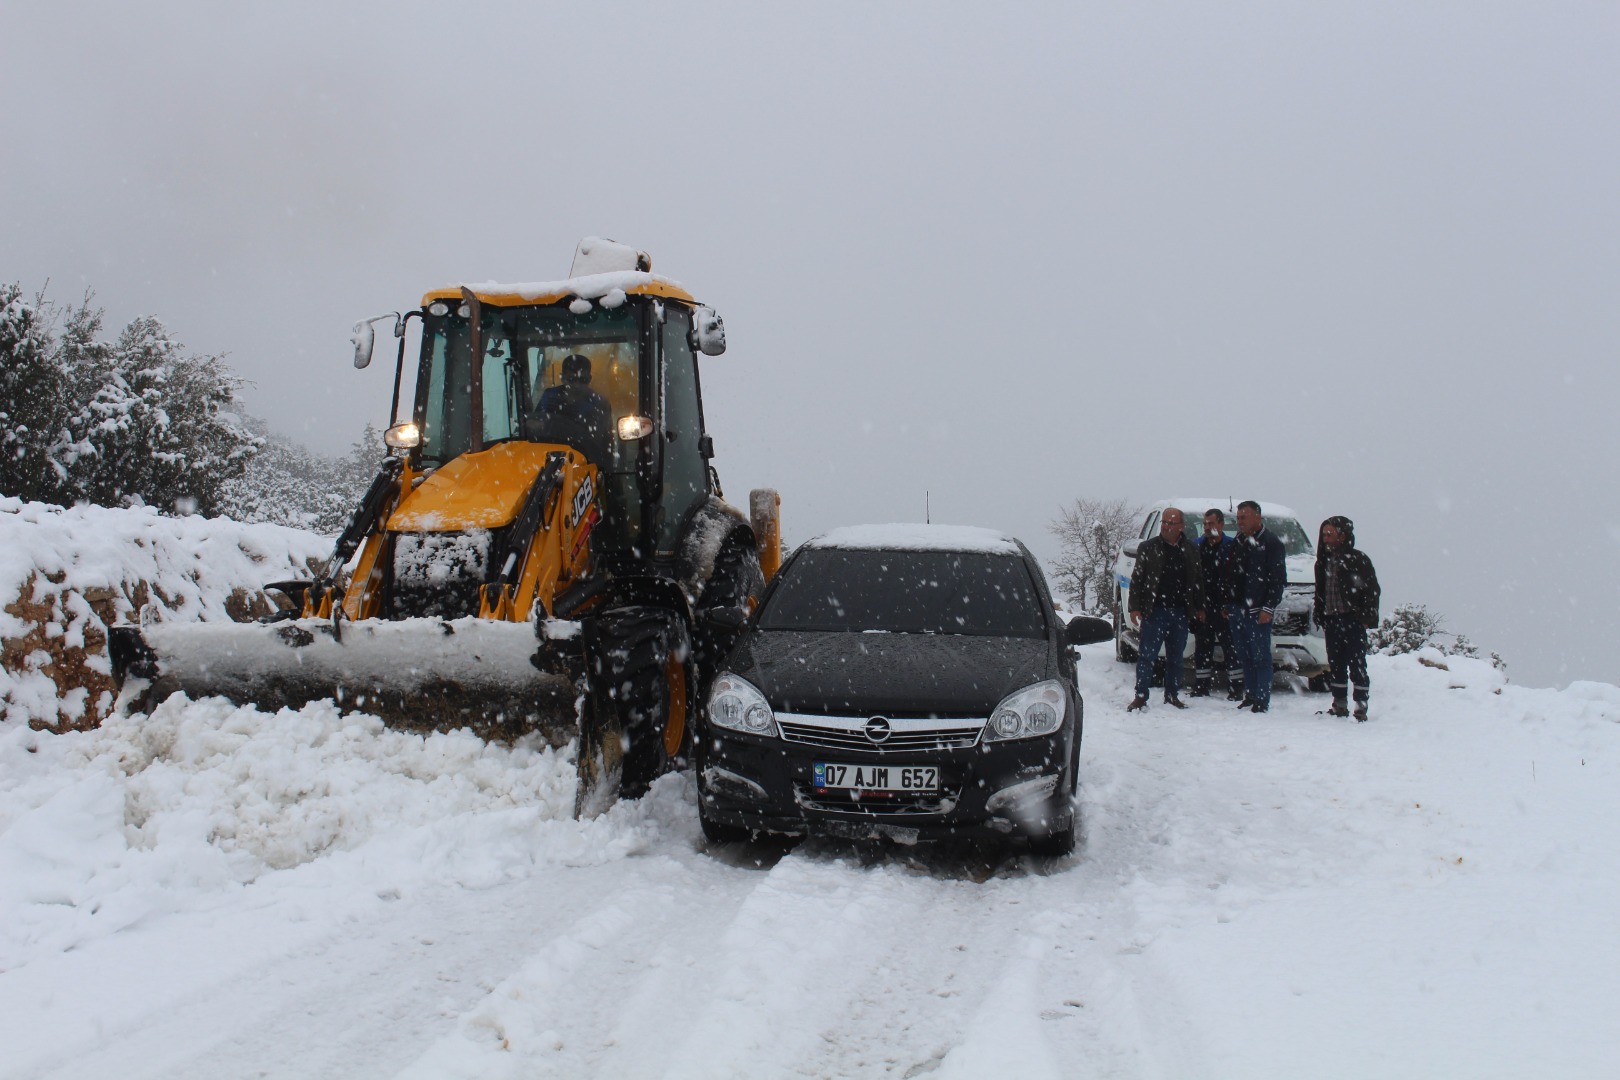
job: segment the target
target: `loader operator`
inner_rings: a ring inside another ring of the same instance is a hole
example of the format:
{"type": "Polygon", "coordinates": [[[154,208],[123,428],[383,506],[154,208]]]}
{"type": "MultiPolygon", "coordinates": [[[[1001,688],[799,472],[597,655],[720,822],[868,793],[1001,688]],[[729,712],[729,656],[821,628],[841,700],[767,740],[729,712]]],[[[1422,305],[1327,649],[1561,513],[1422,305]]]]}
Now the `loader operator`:
{"type": "Polygon", "coordinates": [[[591,360],[577,352],[563,359],[560,383],[544,390],[525,426],[525,435],[530,441],[563,443],[581,451],[588,461],[604,469],[609,466],[610,435],[612,428],[611,408],[605,397],[591,387],[591,360]]]}

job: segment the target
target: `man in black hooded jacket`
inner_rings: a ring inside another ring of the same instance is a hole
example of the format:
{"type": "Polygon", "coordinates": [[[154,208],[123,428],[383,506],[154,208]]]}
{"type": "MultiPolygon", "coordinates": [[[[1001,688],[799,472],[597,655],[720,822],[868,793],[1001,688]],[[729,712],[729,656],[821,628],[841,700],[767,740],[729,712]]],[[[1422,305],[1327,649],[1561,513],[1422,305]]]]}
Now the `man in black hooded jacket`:
{"type": "Polygon", "coordinates": [[[1347,689],[1354,687],[1354,714],[1356,721],[1367,721],[1370,687],[1366,657],[1368,647],[1367,630],[1379,625],[1380,588],[1371,559],[1355,546],[1353,521],[1345,516],[1328,517],[1321,526],[1315,572],[1315,594],[1312,617],[1324,631],[1330,671],[1330,689],[1334,698],[1328,712],[1339,717],[1349,715],[1346,706],[1347,689]]]}

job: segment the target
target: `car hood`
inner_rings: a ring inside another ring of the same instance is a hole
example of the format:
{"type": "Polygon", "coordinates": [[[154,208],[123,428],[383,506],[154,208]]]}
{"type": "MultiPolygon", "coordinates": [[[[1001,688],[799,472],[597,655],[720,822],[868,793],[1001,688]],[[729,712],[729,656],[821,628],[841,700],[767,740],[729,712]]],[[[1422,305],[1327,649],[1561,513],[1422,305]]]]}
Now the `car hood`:
{"type": "Polygon", "coordinates": [[[1002,699],[1017,689],[1053,676],[1052,647],[1046,639],[913,634],[774,631],[751,632],[732,658],[730,669],[759,688],[775,710],[810,714],[966,717],[988,717],[1002,699]]]}

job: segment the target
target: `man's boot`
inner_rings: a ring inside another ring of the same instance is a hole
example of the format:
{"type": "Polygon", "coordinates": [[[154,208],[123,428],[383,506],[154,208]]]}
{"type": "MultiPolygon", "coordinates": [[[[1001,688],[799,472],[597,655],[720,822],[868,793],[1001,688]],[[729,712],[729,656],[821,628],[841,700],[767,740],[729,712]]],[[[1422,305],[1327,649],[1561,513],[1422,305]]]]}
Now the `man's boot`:
{"type": "Polygon", "coordinates": [[[1368,703],[1366,698],[1356,698],[1353,716],[1357,722],[1366,722],[1368,718],[1368,703]]]}
{"type": "Polygon", "coordinates": [[[1212,685],[1212,679],[1209,677],[1201,676],[1196,678],[1193,686],[1189,692],[1189,696],[1197,698],[1210,696],[1212,685]]]}
{"type": "Polygon", "coordinates": [[[1144,709],[1147,703],[1147,698],[1142,695],[1136,695],[1127,706],[1127,713],[1144,709]]]}
{"type": "Polygon", "coordinates": [[[1227,697],[1227,701],[1242,701],[1246,696],[1241,679],[1230,681],[1227,697]]]}
{"type": "Polygon", "coordinates": [[[1350,715],[1345,699],[1340,697],[1335,697],[1327,711],[1328,715],[1339,717],[1346,717],[1350,715]]]}

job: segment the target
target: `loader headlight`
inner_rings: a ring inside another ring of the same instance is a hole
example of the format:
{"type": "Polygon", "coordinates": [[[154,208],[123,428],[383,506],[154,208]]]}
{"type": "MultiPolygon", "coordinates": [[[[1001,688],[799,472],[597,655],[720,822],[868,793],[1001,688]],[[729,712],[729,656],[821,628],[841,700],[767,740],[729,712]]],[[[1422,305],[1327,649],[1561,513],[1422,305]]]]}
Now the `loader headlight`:
{"type": "Polygon", "coordinates": [[[649,417],[638,415],[628,415],[620,418],[617,423],[617,430],[618,438],[623,441],[633,441],[649,435],[653,429],[653,422],[649,417]]]}
{"type": "Polygon", "coordinates": [[[986,742],[1050,735],[1059,730],[1066,714],[1066,697],[1061,683],[1055,680],[1048,680],[1025,688],[1007,697],[995,708],[985,732],[986,742]]]}
{"type": "Polygon", "coordinates": [[[709,695],[707,714],[710,721],[718,727],[755,735],[774,737],[778,735],[774,714],[762,693],[749,682],[729,673],[721,673],[714,682],[709,695]]]}
{"type": "Polygon", "coordinates": [[[419,428],[415,423],[408,422],[394,425],[387,429],[384,434],[384,440],[387,446],[394,449],[411,449],[419,446],[421,442],[421,433],[419,428]]]}

